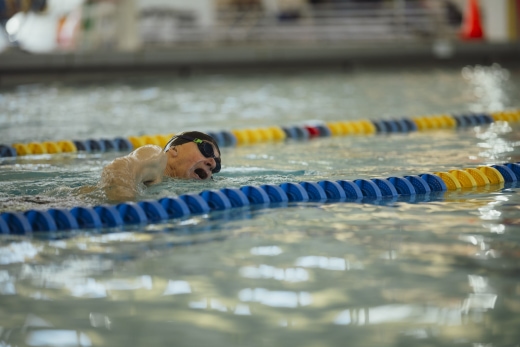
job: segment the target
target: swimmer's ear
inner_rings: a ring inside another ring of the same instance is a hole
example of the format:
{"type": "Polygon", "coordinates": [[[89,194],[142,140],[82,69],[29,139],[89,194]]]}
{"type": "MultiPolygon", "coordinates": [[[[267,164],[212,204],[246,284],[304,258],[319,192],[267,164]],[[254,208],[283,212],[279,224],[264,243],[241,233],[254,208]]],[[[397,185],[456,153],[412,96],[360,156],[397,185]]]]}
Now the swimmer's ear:
{"type": "Polygon", "coordinates": [[[170,147],[170,149],[169,147],[167,151],[166,149],[166,153],[170,153],[168,154],[172,156],[172,157],[176,157],[178,156],[178,152],[176,148],[177,147],[170,147]]]}

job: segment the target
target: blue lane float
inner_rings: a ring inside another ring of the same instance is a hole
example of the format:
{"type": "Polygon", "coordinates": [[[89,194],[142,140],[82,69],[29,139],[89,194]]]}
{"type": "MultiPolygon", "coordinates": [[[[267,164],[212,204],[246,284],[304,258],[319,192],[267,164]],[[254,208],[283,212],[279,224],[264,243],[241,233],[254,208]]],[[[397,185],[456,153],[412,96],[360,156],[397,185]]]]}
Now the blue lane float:
{"type": "Polygon", "coordinates": [[[285,203],[289,202],[289,198],[285,191],[279,186],[274,185],[270,185],[268,184],[269,185],[264,185],[260,186],[260,189],[263,189],[266,193],[270,199],[271,203],[285,203]]]}
{"type": "Polygon", "coordinates": [[[207,190],[200,193],[200,195],[207,203],[209,207],[213,210],[224,210],[229,209],[232,207],[231,203],[225,194],[220,191],[214,190],[207,190]]]}
{"type": "Polygon", "coordinates": [[[10,233],[10,228],[6,221],[2,218],[0,218],[0,234],[1,234],[5,235],[10,233]]]}
{"type": "Polygon", "coordinates": [[[306,191],[310,201],[314,201],[319,202],[328,200],[327,199],[327,195],[323,188],[318,183],[305,181],[299,183],[304,189],[306,191]]]}
{"type": "Polygon", "coordinates": [[[376,133],[406,133],[410,132],[417,131],[417,125],[411,119],[401,118],[403,119],[375,120],[370,121],[374,124],[376,129],[376,133]]]}
{"type": "Polygon", "coordinates": [[[516,176],[517,181],[520,181],[520,165],[515,163],[508,163],[504,165],[509,168],[516,176]]]}
{"type": "Polygon", "coordinates": [[[105,152],[106,150],[105,143],[103,140],[88,139],[86,142],[90,148],[90,151],[95,152],[105,152]]]}
{"type": "Polygon", "coordinates": [[[385,133],[389,132],[387,127],[386,123],[385,123],[381,120],[373,120],[372,122],[376,129],[376,132],[379,133],[385,133]]]}
{"type": "Polygon", "coordinates": [[[127,139],[122,137],[118,137],[114,139],[114,143],[118,151],[130,151],[134,149],[134,147],[132,143],[127,139]]]}
{"type": "Polygon", "coordinates": [[[342,201],[346,199],[347,198],[345,190],[342,187],[338,182],[331,181],[325,180],[326,181],[322,181],[318,182],[318,184],[324,191],[328,200],[337,200],[342,201]]]}
{"type": "Polygon", "coordinates": [[[407,118],[403,119],[402,118],[402,123],[403,122],[407,125],[409,133],[410,132],[414,131],[418,131],[418,129],[417,124],[410,119],[405,119],[407,118]]]}
{"type": "Polygon", "coordinates": [[[75,217],[77,222],[80,229],[90,229],[101,228],[102,224],[101,220],[99,216],[94,209],[87,207],[83,207],[79,206],[73,208],[70,210],[71,214],[75,217]]]}
{"type": "Polygon", "coordinates": [[[17,155],[16,149],[10,146],[2,145],[0,145],[0,157],[16,157],[17,155]]]}
{"type": "Polygon", "coordinates": [[[431,191],[435,192],[439,192],[446,191],[447,187],[445,183],[439,176],[431,174],[422,174],[418,176],[425,181],[428,185],[431,191]]]}
{"type": "Polygon", "coordinates": [[[373,181],[369,180],[361,179],[356,179],[358,180],[354,180],[354,182],[359,188],[362,193],[363,197],[369,198],[372,199],[379,199],[382,197],[382,193],[380,189],[373,181]]]}
{"type": "Polygon", "coordinates": [[[424,179],[419,176],[415,175],[411,175],[409,176],[404,176],[405,179],[409,181],[414,188],[417,194],[426,194],[431,192],[432,190],[428,184],[424,179]]]}
{"type": "Polygon", "coordinates": [[[132,202],[126,202],[117,205],[116,207],[118,211],[122,217],[124,224],[146,224],[149,220],[145,212],[140,205],[132,202]]]}
{"type": "Polygon", "coordinates": [[[224,143],[225,141],[221,132],[213,132],[211,131],[206,133],[213,138],[217,143],[218,145],[224,147],[224,143]]]}
{"type": "Polygon", "coordinates": [[[55,222],[57,229],[61,231],[66,230],[72,230],[80,228],[77,221],[71,213],[67,209],[61,208],[53,208],[46,211],[49,212],[48,213],[55,222]]]}
{"type": "Polygon", "coordinates": [[[317,125],[316,128],[317,128],[319,132],[319,136],[322,137],[328,137],[332,135],[331,131],[330,130],[327,126],[323,125],[317,125]]]}
{"type": "Polygon", "coordinates": [[[115,206],[109,205],[101,205],[96,207],[95,205],[94,210],[98,215],[103,226],[109,228],[121,226],[124,224],[123,220],[119,212],[115,206]]]}
{"type": "Polygon", "coordinates": [[[14,235],[23,235],[32,233],[33,228],[23,213],[15,212],[6,212],[1,214],[2,220],[7,224],[9,229],[7,233],[14,235]]]}
{"type": "Polygon", "coordinates": [[[408,133],[408,132],[417,131],[417,127],[415,123],[411,121],[407,121],[406,119],[397,119],[396,122],[401,132],[408,133]]]}
{"type": "Polygon", "coordinates": [[[490,115],[486,114],[478,114],[477,117],[483,125],[486,124],[490,124],[494,122],[494,120],[490,115]]]}
{"type": "Polygon", "coordinates": [[[189,209],[192,214],[204,214],[209,213],[211,209],[210,208],[208,204],[200,195],[190,194],[187,194],[179,196],[180,199],[185,202],[189,209]]]}
{"type": "Polygon", "coordinates": [[[73,142],[76,147],[78,151],[87,152],[91,152],[90,143],[89,145],[88,141],[77,140],[73,140],[73,142]]]}
{"type": "Polygon", "coordinates": [[[225,188],[220,190],[229,200],[233,208],[242,207],[250,205],[249,199],[248,198],[244,193],[242,190],[235,188],[225,188]]]}
{"type": "Polygon", "coordinates": [[[249,200],[250,204],[269,204],[271,201],[266,191],[260,187],[253,186],[249,185],[251,186],[245,186],[240,188],[240,192],[241,190],[247,198],[249,200]]]}
{"type": "Polygon", "coordinates": [[[471,113],[469,114],[452,115],[456,122],[456,127],[468,127],[482,125],[486,125],[494,122],[494,119],[489,114],[481,113],[471,113]]]}
{"type": "Polygon", "coordinates": [[[297,126],[290,126],[286,127],[281,128],[285,133],[287,137],[287,138],[297,140],[307,140],[311,137],[310,136],[309,132],[304,128],[297,126]]]}
{"type": "Polygon", "coordinates": [[[31,227],[31,230],[36,231],[56,231],[57,229],[54,221],[46,211],[30,210],[23,213],[29,223],[31,227]]]}
{"type": "Polygon", "coordinates": [[[401,195],[412,195],[416,194],[416,191],[413,185],[406,178],[396,177],[389,177],[388,180],[395,188],[397,192],[401,195]]]}
{"type": "Polygon", "coordinates": [[[168,215],[168,219],[181,218],[185,217],[191,214],[190,210],[188,206],[182,199],[178,198],[165,197],[159,200],[159,202],[163,207],[168,215]]]}
{"type": "Polygon", "coordinates": [[[380,190],[381,191],[381,195],[387,197],[394,197],[398,196],[398,193],[393,184],[388,181],[389,180],[376,178],[377,179],[371,179],[371,181],[375,183],[380,190]]]}
{"type": "Polygon", "coordinates": [[[355,200],[359,200],[363,198],[363,193],[357,184],[352,181],[346,180],[340,180],[335,183],[337,183],[342,187],[345,193],[347,199],[355,200]]]}
{"type": "Polygon", "coordinates": [[[456,123],[457,127],[463,127],[476,126],[477,124],[477,120],[471,115],[456,115],[452,117],[456,120],[456,123]]]}
{"type": "Polygon", "coordinates": [[[400,128],[397,123],[393,120],[382,120],[382,121],[386,126],[387,131],[393,133],[400,132],[400,128]]]}
{"type": "Polygon", "coordinates": [[[223,140],[223,144],[222,142],[223,147],[235,147],[237,144],[237,140],[234,134],[229,131],[222,131],[221,133],[223,140]]]}
{"type": "MultiPolygon", "coordinates": [[[[395,177],[366,179],[310,182],[306,181],[296,183],[288,182],[277,185],[269,184],[258,186],[245,186],[238,188],[225,188],[218,190],[206,190],[196,194],[186,194],[176,197],[167,197],[157,200],[145,200],[137,202],[126,202],[115,205],[103,205],[92,207],[74,207],[70,209],[29,210],[24,212],[6,212],[0,214],[0,234],[21,235],[83,229],[97,229],[156,223],[166,220],[188,218],[192,215],[207,214],[211,212],[251,206],[276,206],[280,204],[312,202],[364,201],[368,203],[385,199],[392,202],[397,197],[418,201],[416,196],[424,196],[428,202],[430,192],[436,193],[446,191],[448,187],[438,175],[426,173],[426,174],[395,177]]],[[[508,184],[518,182],[520,175],[520,166],[517,162],[493,166],[508,184]]]]}
{"type": "Polygon", "coordinates": [[[46,232],[57,231],[56,223],[54,219],[47,211],[35,210],[29,210],[24,213],[31,226],[32,231],[39,232],[46,232]]]}
{"type": "Polygon", "coordinates": [[[157,222],[168,219],[168,214],[162,205],[158,201],[152,200],[146,200],[136,203],[142,209],[148,219],[144,222],[148,221],[152,222],[157,222]]]}
{"type": "Polygon", "coordinates": [[[104,139],[100,139],[100,141],[103,145],[105,149],[105,151],[113,151],[118,150],[118,147],[115,141],[116,140],[104,139]]]}
{"type": "Polygon", "coordinates": [[[515,182],[517,181],[517,177],[515,173],[506,165],[494,165],[490,166],[498,170],[503,177],[505,182],[515,182]]]}
{"type": "Polygon", "coordinates": [[[281,183],[280,187],[286,194],[289,200],[289,202],[304,202],[309,200],[309,196],[307,192],[300,184],[288,182],[289,183],[281,183]]]}

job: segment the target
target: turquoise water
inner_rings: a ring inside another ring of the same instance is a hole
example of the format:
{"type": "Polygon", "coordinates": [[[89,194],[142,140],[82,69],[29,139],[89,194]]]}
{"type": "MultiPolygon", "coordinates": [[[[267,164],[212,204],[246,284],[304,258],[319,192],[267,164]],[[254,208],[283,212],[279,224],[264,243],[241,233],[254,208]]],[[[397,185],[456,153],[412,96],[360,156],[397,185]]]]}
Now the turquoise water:
{"type": "MultiPolygon", "coordinates": [[[[186,346],[516,346],[520,340],[520,283],[518,279],[520,251],[520,201],[518,184],[448,192],[441,196],[363,203],[299,203],[277,208],[239,209],[149,225],[99,231],[74,232],[62,238],[4,236],[0,241],[0,346],[138,346],[163,345],[186,346]]],[[[519,107],[519,67],[476,67],[338,72],[328,71],[235,75],[198,75],[187,78],[154,78],[83,84],[41,83],[0,91],[0,137],[3,143],[159,134],[191,129],[216,130],[277,125],[292,125],[319,120],[374,119],[519,107]]],[[[273,183],[399,176],[520,161],[520,136],[518,125],[497,122],[489,126],[408,134],[339,137],[223,149],[223,171],[210,183],[170,180],[141,192],[140,200],[219,188],[273,183]]],[[[103,166],[121,153],[19,157],[0,161],[0,211],[98,204],[105,202],[101,193],[80,194],[80,187],[96,184],[103,166]]]]}

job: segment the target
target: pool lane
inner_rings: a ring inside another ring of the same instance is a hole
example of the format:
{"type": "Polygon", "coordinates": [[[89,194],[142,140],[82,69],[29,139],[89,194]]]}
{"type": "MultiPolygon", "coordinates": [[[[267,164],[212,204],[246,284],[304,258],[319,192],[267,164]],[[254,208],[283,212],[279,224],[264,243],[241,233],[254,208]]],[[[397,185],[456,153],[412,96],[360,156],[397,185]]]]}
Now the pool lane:
{"type": "Polygon", "coordinates": [[[326,203],[351,202],[381,204],[403,201],[418,202],[418,196],[421,202],[442,200],[446,191],[461,191],[489,187],[500,189],[506,187],[516,187],[520,178],[520,163],[506,163],[502,165],[480,166],[475,168],[455,169],[445,172],[438,172],[396,177],[332,181],[326,180],[315,182],[308,181],[296,182],[287,182],[277,185],[243,186],[239,188],[226,188],[218,190],[205,190],[197,194],[188,194],[172,197],[165,197],[158,200],[145,200],[137,202],[125,202],[115,205],[77,206],[70,209],[62,208],[55,208],[44,210],[33,209],[22,212],[5,212],[0,214],[0,234],[9,235],[25,235],[35,233],[49,233],[88,229],[104,229],[130,225],[140,225],[158,223],[168,220],[186,218],[192,215],[208,214],[212,212],[242,208],[258,208],[283,207],[293,203],[311,202],[326,203]]]}
{"type": "MultiPolygon", "coordinates": [[[[399,119],[385,119],[373,120],[365,119],[354,121],[339,121],[287,126],[272,126],[263,128],[247,129],[234,129],[207,133],[214,137],[220,147],[232,147],[290,140],[307,140],[318,137],[341,136],[347,136],[420,132],[435,130],[463,128],[485,125],[497,122],[520,123],[520,109],[488,113],[473,113],[454,115],[445,114],[437,115],[407,117],[399,119]]],[[[163,147],[174,134],[160,134],[158,135],[150,135],[123,137],[118,137],[111,139],[68,140],[5,144],[0,144],[0,157],[14,157],[19,156],[78,152],[95,153],[113,151],[128,152],[145,145],[151,144],[163,147]]]]}

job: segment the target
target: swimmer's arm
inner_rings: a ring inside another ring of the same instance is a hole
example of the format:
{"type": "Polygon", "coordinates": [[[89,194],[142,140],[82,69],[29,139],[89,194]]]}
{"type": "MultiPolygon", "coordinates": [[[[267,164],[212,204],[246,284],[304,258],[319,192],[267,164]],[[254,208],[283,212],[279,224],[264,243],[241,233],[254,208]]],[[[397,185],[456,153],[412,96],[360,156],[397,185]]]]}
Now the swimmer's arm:
{"type": "Polygon", "coordinates": [[[161,182],[166,164],[167,157],[159,146],[151,145],[147,145],[137,149],[126,156],[114,160],[104,168],[101,175],[100,186],[104,191],[109,200],[130,200],[135,198],[138,192],[138,188],[140,184],[149,185],[161,182]]]}

